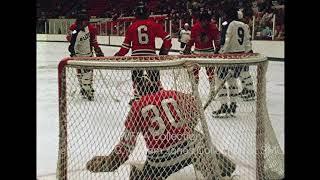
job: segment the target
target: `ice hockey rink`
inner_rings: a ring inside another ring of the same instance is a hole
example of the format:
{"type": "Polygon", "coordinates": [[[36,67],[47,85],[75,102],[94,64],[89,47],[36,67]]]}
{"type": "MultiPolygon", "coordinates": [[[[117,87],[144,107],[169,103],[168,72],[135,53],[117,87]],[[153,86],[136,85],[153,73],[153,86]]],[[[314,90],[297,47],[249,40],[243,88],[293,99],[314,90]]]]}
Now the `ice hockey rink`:
{"type": "MultiPolygon", "coordinates": [[[[37,179],[42,180],[55,179],[55,174],[57,165],[58,151],[58,82],[58,71],[57,67],[60,60],[69,56],[68,50],[68,43],[60,42],[37,42],[37,179]]],[[[269,115],[271,121],[282,150],[284,150],[284,62],[270,61],[268,66],[267,75],[267,103],[269,115]]],[[[106,56],[112,56],[119,48],[117,47],[101,46],[102,50],[106,56]]]]}

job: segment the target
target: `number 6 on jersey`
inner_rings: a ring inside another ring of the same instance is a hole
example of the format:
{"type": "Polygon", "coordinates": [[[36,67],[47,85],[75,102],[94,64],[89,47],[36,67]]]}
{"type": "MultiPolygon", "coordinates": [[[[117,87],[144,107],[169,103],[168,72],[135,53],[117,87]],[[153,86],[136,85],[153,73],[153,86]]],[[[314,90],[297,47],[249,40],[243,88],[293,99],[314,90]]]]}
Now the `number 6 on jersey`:
{"type": "Polygon", "coordinates": [[[149,40],[148,34],[146,33],[148,29],[147,30],[147,26],[143,25],[142,25],[137,28],[138,34],[138,40],[140,44],[148,44],[149,40]],[[144,32],[141,31],[143,30],[144,32]]]}

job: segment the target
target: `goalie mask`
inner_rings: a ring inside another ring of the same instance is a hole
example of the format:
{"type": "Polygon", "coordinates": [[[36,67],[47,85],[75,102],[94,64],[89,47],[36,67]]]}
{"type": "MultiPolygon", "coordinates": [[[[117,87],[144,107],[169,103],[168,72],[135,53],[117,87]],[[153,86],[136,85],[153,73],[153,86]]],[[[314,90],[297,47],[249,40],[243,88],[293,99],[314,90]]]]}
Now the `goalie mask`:
{"type": "Polygon", "coordinates": [[[142,96],[152,93],[158,92],[160,89],[160,72],[157,70],[137,70],[133,72],[133,77],[135,77],[134,81],[136,85],[138,93],[142,96]]]}

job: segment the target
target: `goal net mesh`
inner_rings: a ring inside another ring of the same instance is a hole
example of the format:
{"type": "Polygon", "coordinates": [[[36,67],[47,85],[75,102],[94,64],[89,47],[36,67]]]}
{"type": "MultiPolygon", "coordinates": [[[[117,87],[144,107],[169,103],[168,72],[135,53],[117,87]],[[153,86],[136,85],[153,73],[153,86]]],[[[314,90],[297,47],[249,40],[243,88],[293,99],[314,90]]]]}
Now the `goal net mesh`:
{"type": "Polygon", "coordinates": [[[260,179],[284,179],[284,158],[283,151],[280,147],[269,118],[266,103],[266,81],[267,61],[265,57],[259,54],[234,54],[230,55],[204,55],[139,57],[66,58],[59,63],[59,147],[57,173],[57,178],[62,180],[81,179],[217,179],[229,178],[247,180],[260,179]]]}

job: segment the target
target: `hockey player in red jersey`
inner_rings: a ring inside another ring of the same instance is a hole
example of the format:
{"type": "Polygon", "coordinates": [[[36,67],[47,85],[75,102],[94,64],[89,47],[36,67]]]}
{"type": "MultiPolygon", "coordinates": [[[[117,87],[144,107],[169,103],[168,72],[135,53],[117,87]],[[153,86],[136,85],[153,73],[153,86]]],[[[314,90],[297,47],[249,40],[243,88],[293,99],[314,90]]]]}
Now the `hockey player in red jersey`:
{"type": "MultiPolygon", "coordinates": [[[[172,45],[171,42],[171,36],[167,33],[166,33],[161,25],[156,23],[152,20],[148,19],[149,13],[147,7],[141,2],[139,2],[135,10],[135,14],[136,20],[134,23],[129,26],[126,34],[125,39],[120,50],[114,56],[123,56],[127,54],[131,47],[132,51],[132,56],[152,56],[156,55],[155,38],[160,37],[163,41],[162,46],[160,50],[159,55],[167,55],[172,45]]],[[[136,78],[137,74],[139,74],[138,70],[132,70],[132,77],[134,93],[134,99],[138,99],[141,95],[137,93],[136,86],[137,85],[136,78]]],[[[131,100],[130,104],[133,102],[131,100]]],[[[157,74],[159,73],[155,72],[157,74]]]]}
{"type": "MultiPolygon", "coordinates": [[[[92,50],[93,48],[97,57],[104,56],[104,55],[99,46],[96,38],[97,32],[94,26],[89,23],[89,17],[86,12],[87,11],[83,10],[79,12],[75,23],[70,26],[66,37],[70,44],[68,49],[71,57],[93,57],[93,52],[92,50]]],[[[83,97],[89,100],[94,100],[94,90],[92,86],[93,76],[93,70],[87,69],[77,69],[77,74],[80,86],[80,91],[83,97]]]]}
{"type": "MultiPolygon", "coordinates": [[[[184,51],[184,54],[190,54],[191,52],[191,48],[194,44],[195,45],[194,54],[213,54],[219,50],[220,48],[220,33],[217,28],[216,24],[211,23],[211,15],[205,12],[202,12],[199,16],[199,21],[197,21],[194,25],[191,30],[191,39],[187,45],[184,51]]],[[[206,67],[206,71],[210,85],[210,93],[214,86],[214,67],[206,67]]],[[[199,78],[199,70],[201,69],[194,69],[194,76],[195,74],[197,84],[198,84],[199,78]]]]}
{"type": "Polygon", "coordinates": [[[195,97],[189,94],[171,90],[161,90],[158,84],[158,79],[155,79],[151,76],[142,74],[136,77],[139,83],[138,88],[139,93],[143,95],[139,100],[133,102],[131,109],[125,121],[125,127],[120,140],[111,153],[112,154],[101,156],[96,156],[86,163],[87,169],[92,172],[113,172],[128,160],[130,153],[134,150],[139,133],[142,133],[148,150],[147,154],[147,158],[142,170],[132,167],[130,175],[130,180],[142,180],[165,179],[172,174],[191,164],[207,179],[214,179],[218,177],[223,177],[230,176],[235,169],[235,164],[230,160],[215,149],[216,161],[212,153],[203,153],[208,152],[205,143],[204,135],[194,129],[198,122],[200,115],[195,97]]]}

